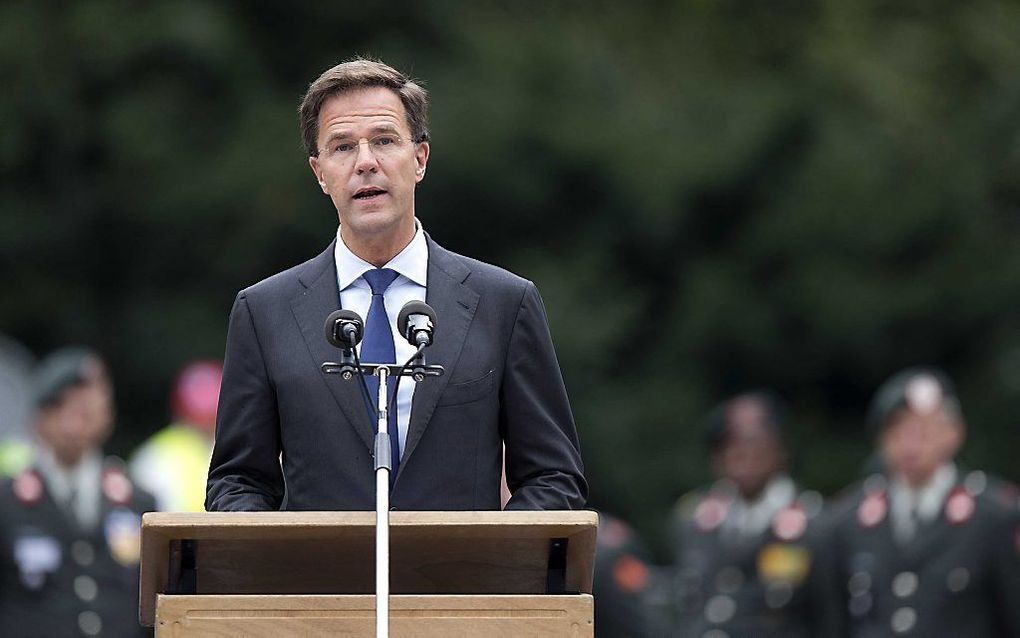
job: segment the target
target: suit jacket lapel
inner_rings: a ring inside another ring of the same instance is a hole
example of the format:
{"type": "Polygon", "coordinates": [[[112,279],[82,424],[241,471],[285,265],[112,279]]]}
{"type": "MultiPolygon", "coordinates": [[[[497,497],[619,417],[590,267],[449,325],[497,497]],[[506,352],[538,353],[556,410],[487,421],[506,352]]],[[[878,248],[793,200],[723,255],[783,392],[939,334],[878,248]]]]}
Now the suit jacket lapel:
{"type": "Polygon", "coordinates": [[[442,377],[430,377],[415,386],[405,449],[403,453],[398,478],[421,438],[434,411],[438,400],[449,381],[462,349],[479,300],[478,293],[464,285],[471,271],[459,258],[439,246],[426,233],[426,238],[429,251],[426,300],[436,313],[437,318],[434,343],[425,352],[426,363],[433,365],[442,365],[446,371],[442,377]]]}
{"type": "Polygon", "coordinates": [[[364,403],[358,379],[345,381],[338,375],[326,375],[321,372],[320,367],[323,362],[334,361],[338,358],[338,351],[325,340],[323,328],[326,317],[340,306],[334,256],[335,240],[324,252],[310,262],[298,278],[305,287],[291,301],[292,311],[308,348],[312,364],[318,375],[327,386],[346,419],[357,431],[369,450],[373,450],[374,426],[364,408],[364,403]]]}

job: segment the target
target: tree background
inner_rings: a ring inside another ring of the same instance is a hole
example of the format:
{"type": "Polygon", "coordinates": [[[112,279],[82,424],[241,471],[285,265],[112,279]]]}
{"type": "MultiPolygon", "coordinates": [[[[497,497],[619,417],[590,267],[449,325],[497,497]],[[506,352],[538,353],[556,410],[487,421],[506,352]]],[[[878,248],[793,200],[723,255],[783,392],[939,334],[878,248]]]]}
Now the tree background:
{"type": "Polygon", "coordinates": [[[895,370],[921,362],[945,367],[957,381],[971,429],[963,461],[1020,480],[1020,4],[1006,1],[685,0],[672,2],[461,3],[441,0],[388,6],[314,2],[78,1],[0,4],[0,239],[0,330],[40,354],[69,343],[89,343],[109,357],[118,389],[119,425],[109,449],[123,455],[168,420],[167,389],[178,367],[192,358],[222,356],[227,314],[236,290],[321,252],[336,230],[335,212],[315,184],[301,147],[295,109],[307,85],[321,70],[356,54],[374,55],[424,80],[431,95],[432,154],[428,178],[418,190],[417,211],[428,231],[447,247],[508,268],[539,284],[575,412],[591,487],[591,504],[628,518],[661,550],[666,513],[677,495],[709,479],[702,439],[702,415],[728,394],[752,387],[773,387],[790,402],[796,478],[829,494],[856,478],[870,445],[861,420],[874,388],[895,370]]]}

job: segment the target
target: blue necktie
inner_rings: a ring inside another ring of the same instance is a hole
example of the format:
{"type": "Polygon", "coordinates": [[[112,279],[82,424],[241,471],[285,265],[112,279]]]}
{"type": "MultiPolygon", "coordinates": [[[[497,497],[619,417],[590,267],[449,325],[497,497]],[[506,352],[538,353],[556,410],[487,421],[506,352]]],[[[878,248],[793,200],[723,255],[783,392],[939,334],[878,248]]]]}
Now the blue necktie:
{"type": "MultiPolygon", "coordinates": [[[[384,268],[366,271],[363,276],[369,285],[372,293],[371,303],[366,321],[365,333],[360,351],[360,360],[366,363],[396,364],[395,346],[391,327],[384,303],[384,293],[398,275],[396,271],[384,268]]],[[[391,490],[399,467],[400,458],[396,396],[391,394],[393,398],[388,405],[388,429],[392,458],[392,469],[390,477],[391,490]]],[[[379,383],[376,375],[366,378],[373,405],[377,405],[379,383]]],[[[391,376],[388,380],[388,387],[392,388],[395,381],[391,376]]]]}

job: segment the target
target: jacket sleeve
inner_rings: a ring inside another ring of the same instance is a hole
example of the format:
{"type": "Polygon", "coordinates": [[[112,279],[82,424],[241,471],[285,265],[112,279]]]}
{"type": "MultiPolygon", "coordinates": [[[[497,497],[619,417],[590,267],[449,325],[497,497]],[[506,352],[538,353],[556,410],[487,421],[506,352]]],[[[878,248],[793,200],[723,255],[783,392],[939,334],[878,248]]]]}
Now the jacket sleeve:
{"type": "Polygon", "coordinates": [[[500,430],[506,445],[506,477],[512,496],[505,508],[511,510],[532,510],[579,509],[585,506],[587,491],[576,430],[559,366],[554,350],[543,303],[537,290],[529,281],[522,297],[508,346],[500,400],[500,430]]]}
{"type": "Polygon", "coordinates": [[[254,511],[279,509],[284,493],[284,483],[280,461],[281,449],[279,420],[275,391],[268,372],[246,296],[242,291],[236,299],[230,315],[223,375],[217,415],[214,450],[209,471],[205,508],[209,511],[254,511]]]}

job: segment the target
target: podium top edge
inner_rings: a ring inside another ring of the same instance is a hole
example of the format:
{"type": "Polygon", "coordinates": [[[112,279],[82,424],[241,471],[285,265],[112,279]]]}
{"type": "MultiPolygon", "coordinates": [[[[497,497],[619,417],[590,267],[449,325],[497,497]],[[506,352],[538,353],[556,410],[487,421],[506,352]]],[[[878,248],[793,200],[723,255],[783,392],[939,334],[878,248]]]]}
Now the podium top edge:
{"type": "MultiPolygon", "coordinates": [[[[143,515],[143,527],[201,527],[222,525],[245,527],[274,527],[283,525],[302,527],[332,527],[339,526],[362,527],[375,527],[375,511],[271,511],[266,512],[148,512],[143,515]]],[[[390,511],[389,524],[396,527],[409,526],[451,527],[468,526],[545,526],[591,528],[598,527],[598,513],[590,510],[564,510],[556,511],[390,511]]]]}

